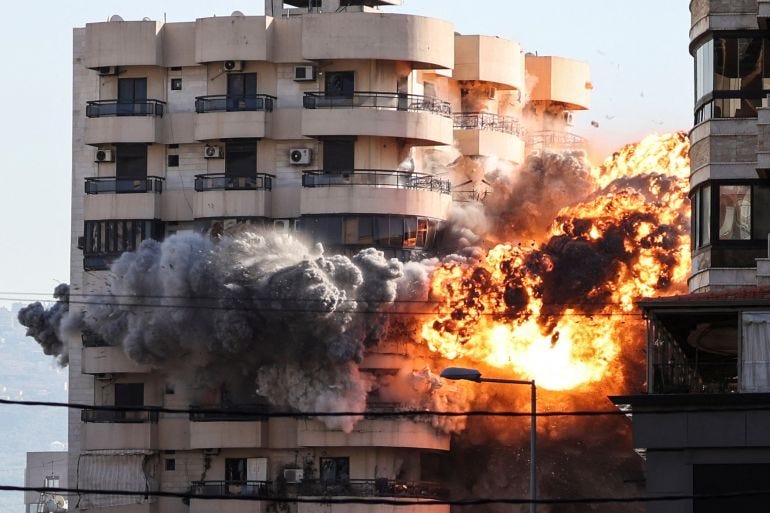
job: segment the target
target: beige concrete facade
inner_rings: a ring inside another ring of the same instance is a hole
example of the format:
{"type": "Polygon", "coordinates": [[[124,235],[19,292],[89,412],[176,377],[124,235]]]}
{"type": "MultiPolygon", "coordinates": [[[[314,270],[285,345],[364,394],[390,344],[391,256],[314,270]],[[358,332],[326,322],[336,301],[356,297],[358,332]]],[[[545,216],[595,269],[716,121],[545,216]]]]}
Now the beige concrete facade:
{"type": "MultiPolygon", "coordinates": [[[[419,219],[422,225],[443,229],[453,204],[451,172],[421,165],[420,153],[456,147],[468,157],[495,157],[517,164],[527,155],[522,121],[527,107],[525,57],[518,43],[496,37],[455,35],[453,24],[439,19],[383,12],[380,7],[400,4],[399,0],[323,1],[318,9],[300,1],[267,1],[264,16],[220,16],[179,23],[121,20],[89,24],[73,32],[73,140],[71,281],[74,292],[100,293],[108,288],[108,267],[132,237],[157,238],[188,230],[210,233],[242,221],[290,232],[305,221],[321,217],[347,222],[383,216],[419,219]],[[235,151],[248,154],[251,170],[235,169],[235,151]]],[[[96,406],[115,405],[119,391],[132,387],[143,405],[180,409],[183,413],[145,412],[141,415],[97,409],[69,412],[69,481],[83,488],[121,478],[121,486],[149,487],[165,491],[258,495],[264,486],[289,486],[280,492],[302,496],[393,497],[396,484],[402,497],[429,501],[436,494],[435,483],[425,483],[420,459],[449,449],[449,436],[426,423],[405,419],[364,419],[349,433],[329,429],[316,420],[288,418],[238,418],[199,412],[195,384],[168,383],[159,371],[130,359],[121,347],[70,347],[70,401],[96,406]],[[350,486],[345,490],[319,489],[319,460],[331,456],[349,461],[350,486]],[[225,482],[228,460],[247,460],[250,484],[232,488],[225,482]]],[[[250,513],[272,510],[269,502],[82,497],[80,510],[155,513],[250,513]]],[[[587,67],[560,62],[546,66],[551,87],[538,91],[537,101],[566,102],[560,109],[587,108],[587,67]],[[578,72],[577,81],[558,76],[578,72]]],[[[370,350],[359,369],[369,373],[399,370],[409,361],[402,350],[370,350]]],[[[390,506],[332,505],[323,510],[336,513],[410,511],[448,513],[450,507],[438,505],[404,508],[390,506]]],[[[407,259],[431,255],[434,248],[404,245],[380,248],[389,256],[407,259]]],[[[292,513],[317,511],[317,504],[289,504],[292,513]]]]}

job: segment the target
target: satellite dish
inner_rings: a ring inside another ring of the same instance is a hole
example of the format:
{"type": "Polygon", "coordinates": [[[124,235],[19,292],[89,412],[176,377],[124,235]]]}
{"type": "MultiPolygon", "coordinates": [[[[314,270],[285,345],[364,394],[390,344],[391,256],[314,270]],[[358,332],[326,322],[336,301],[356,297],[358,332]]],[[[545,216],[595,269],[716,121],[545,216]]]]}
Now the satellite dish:
{"type": "Polygon", "coordinates": [[[152,21],[151,18],[147,17],[143,17],[142,20],[143,21],[147,22],[148,21],[152,21]]]}
{"type": "Polygon", "coordinates": [[[241,12],[242,11],[236,10],[232,12],[231,16],[236,17],[242,17],[246,16],[241,12]]]}
{"type": "Polygon", "coordinates": [[[120,15],[114,14],[109,18],[109,22],[122,22],[124,21],[122,17],[120,15]]]}

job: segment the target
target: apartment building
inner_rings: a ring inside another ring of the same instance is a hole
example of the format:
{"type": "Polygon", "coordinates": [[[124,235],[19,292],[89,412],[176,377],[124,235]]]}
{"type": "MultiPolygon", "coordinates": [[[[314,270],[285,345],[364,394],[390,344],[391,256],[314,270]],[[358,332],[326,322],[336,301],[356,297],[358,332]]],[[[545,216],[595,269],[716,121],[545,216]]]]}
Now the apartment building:
{"type": "MultiPolygon", "coordinates": [[[[26,459],[24,487],[68,488],[67,473],[67,451],[44,451],[42,452],[26,452],[26,459]]],[[[25,513],[65,513],[69,510],[64,496],[54,494],[25,491],[24,495],[25,513]]]]}
{"type": "Polygon", "coordinates": [[[704,495],[768,489],[766,477],[770,471],[770,419],[766,411],[770,402],[770,272],[768,250],[770,227],[770,185],[767,180],[770,167],[770,111],[766,99],[770,89],[770,38],[767,31],[770,18],[770,2],[762,0],[691,0],[690,51],[694,58],[695,82],[694,126],[690,133],[691,144],[692,268],[687,295],[643,300],[639,303],[648,324],[647,355],[647,394],[612,398],[614,402],[632,414],[634,445],[646,458],[648,495],[655,496],[680,494],[702,496],[692,500],[653,502],[647,504],[648,512],[708,513],[718,511],[766,511],[767,495],[751,495],[707,499],[704,495]]]}
{"type": "MultiPolygon", "coordinates": [[[[453,202],[476,200],[479,177],[466,177],[451,167],[434,165],[434,152],[458,151],[467,158],[495,157],[516,165],[525,159],[527,135],[567,132],[571,111],[589,108],[590,76],[586,63],[553,57],[525,56],[518,43],[493,36],[459,35],[448,21],[384,11],[401,0],[266,0],[264,17],[236,13],[180,23],[123,20],[118,16],[74,30],[73,164],[71,281],[74,292],[106,290],[110,262],[145,241],[192,230],[215,238],[253,226],[300,234],[334,252],[352,253],[372,246],[402,261],[435,254],[453,202]],[[526,95],[527,73],[538,83],[531,98],[526,95]],[[525,136],[525,122],[536,128],[525,136]]],[[[70,496],[70,510],[183,513],[273,511],[270,497],[382,497],[430,501],[447,495],[435,478],[436,456],[449,450],[449,436],[426,423],[402,418],[363,419],[350,434],[329,429],[315,419],[267,418],[264,397],[234,404],[227,390],[174,386],[159,372],[130,360],[122,349],[84,335],[82,347],[70,347],[70,401],[85,404],[238,410],[236,414],[72,411],[69,420],[69,482],[81,488],[124,488],[241,496],[265,501],[218,500],[88,495],[70,496]]],[[[359,367],[366,373],[395,372],[409,362],[405,348],[373,348],[359,367]]],[[[324,512],[386,512],[390,506],[330,505],[324,512]]],[[[283,504],[281,511],[318,512],[318,504],[283,504]]],[[[447,505],[419,506],[421,513],[448,512],[447,505]]],[[[398,405],[382,405],[372,396],[369,408],[392,408],[398,405]]]]}

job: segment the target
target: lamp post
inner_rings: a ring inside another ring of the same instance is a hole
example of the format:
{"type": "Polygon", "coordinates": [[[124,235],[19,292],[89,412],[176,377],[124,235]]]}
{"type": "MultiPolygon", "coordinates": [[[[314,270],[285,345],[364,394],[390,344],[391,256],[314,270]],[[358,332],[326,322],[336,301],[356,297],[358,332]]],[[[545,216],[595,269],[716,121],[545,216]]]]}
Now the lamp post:
{"type": "Polygon", "coordinates": [[[536,481],[536,415],[537,407],[536,386],[534,380],[522,380],[491,378],[483,378],[480,371],[474,369],[455,367],[450,367],[443,370],[439,375],[443,378],[453,380],[466,380],[476,382],[484,382],[510,384],[527,385],[531,386],[531,404],[530,457],[530,513],[536,513],[536,494],[537,490],[536,481]]]}

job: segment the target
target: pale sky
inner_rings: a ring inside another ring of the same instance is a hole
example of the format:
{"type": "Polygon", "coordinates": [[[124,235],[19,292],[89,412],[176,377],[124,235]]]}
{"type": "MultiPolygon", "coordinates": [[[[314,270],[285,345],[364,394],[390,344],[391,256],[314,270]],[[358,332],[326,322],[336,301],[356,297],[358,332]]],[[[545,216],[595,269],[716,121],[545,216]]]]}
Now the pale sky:
{"type": "MultiPolygon", "coordinates": [[[[0,297],[9,297],[7,292],[18,292],[23,301],[33,293],[49,293],[57,283],[69,281],[69,228],[71,156],[71,120],[72,28],[118,14],[128,21],[149,18],[174,22],[215,15],[225,16],[238,9],[248,16],[264,14],[264,1],[144,0],[47,0],[33,2],[2,2],[4,23],[0,35],[6,69],[0,86],[5,122],[0,127],[0,135],[4,143],[0,200],[4,235],[0,241],[0,297]]],[[[528,2],[517,0],[405,0],[403,7],[384,10],[442,18],[454,23],[457,33],[494,35],[518,41],[525,51],[546,55],[558,55],[587,61],[591,67],[593,89],[592,110],[575,117],[575,132],[590,138],[593,144],[608,153],[649,133],[689,129],[692,124],[693,83],[692,60],[688,53],[689,12],[687,0],[649,0],[645,3],[614,0],[539,0],[528,2]]]]}

